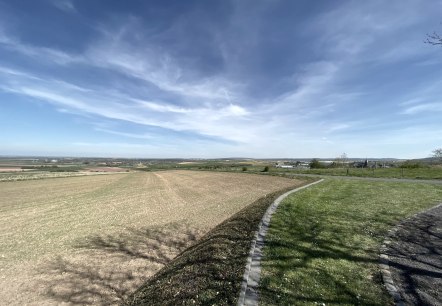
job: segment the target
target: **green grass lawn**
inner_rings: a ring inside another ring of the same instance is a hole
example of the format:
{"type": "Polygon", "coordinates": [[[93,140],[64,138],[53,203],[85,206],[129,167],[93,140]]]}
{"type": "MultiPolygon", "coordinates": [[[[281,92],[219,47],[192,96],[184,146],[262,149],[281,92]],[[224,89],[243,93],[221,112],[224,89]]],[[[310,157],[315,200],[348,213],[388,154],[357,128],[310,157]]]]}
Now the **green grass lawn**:
{"type": "Polygon", "coordinates": [[[305,174],[316,174],[323,175],[344,176],[370,177],[391,178],[398,178],[421,179],[442,179],[442,167],[425,167],[423,168],[380,168],[376,169],[358,168],[335,168],[313,169],[289,169],[271,168],[271,172],[275,172],[290,173],[294,174],[298,173],[305,174]]]}
{"type": "Polygon", "coordinates": [[[397,167],[389,168],[378,168],[374,169],[364,168],[323,168],[321,169],[277,168],[269,164],[258,164],[254,163],[248,164],[220,162],[202,162],[198,163],[185,164],[173,163],[162,163],[151,165],[146,168],[135,168],[138,170],[143,170],[147,171],[175,169],[194,170],[220,171],[252,173],[271,174],[288,174],[292,175],[301,174],[316,174],[321,175],[344,176],[370,177],[391,178],[427,179],[442,179],[442,166],[431,166],[419,168],[401,168],[397,167]],[[268,172],[263,171],[266,165],[269,167],[268,172]]]}
{"type": "Polygon", "coordinates": [[[368,182],[329,179],[318,185],[290,196],[280,206],[271,221],[271,227],[266,238],[260,293],[261,305],[390,305],[392,301],[383,286],[378,265],[379,248],[387,231],[403,218],[430,207],[442,201],[442,186],[427,184],[368,182]]]}

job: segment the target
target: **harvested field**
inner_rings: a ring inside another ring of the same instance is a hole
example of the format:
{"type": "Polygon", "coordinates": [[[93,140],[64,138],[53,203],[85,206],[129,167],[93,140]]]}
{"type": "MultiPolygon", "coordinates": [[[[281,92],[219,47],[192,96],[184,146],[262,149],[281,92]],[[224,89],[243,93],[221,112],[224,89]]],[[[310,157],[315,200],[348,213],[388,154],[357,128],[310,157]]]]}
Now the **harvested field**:
{"type": "Polygon", "coordinates": [[[116,167],[88,167],[90,168],[86,168],[85,171],[92,172],[128,172],[130,171],[127,169],[116,167]]]}
{"type": "Polygon", "coordinates": [[[22,172],[32,170],[30,169],[23,169],[20,167],[0,167],[0,172],[22,172]]]}
{"type": "Polygon", "coordinates": [[[142,172],[11,182],[0,182],[0,299],[4,304],[13,305],[83,304],[106,305],[118,303],[175,256],[212,228],[260,197],[273,191],[298,185],[299,181],[276,177],[242,174],[182,171],[142,172]]]}
{"type": "Polygon", "coordinates": [[[80,171],[72,172],[68,171],[64,172],[58,172],[38,171],[30,169],[26,169],[21,171],[7,172],[0,172],[0,182],[17,181],[36,180],[54,178],[76,177],[80,176],[103,175],[117,173],[125,173],[123,172],[114,172],[80,171]]]}

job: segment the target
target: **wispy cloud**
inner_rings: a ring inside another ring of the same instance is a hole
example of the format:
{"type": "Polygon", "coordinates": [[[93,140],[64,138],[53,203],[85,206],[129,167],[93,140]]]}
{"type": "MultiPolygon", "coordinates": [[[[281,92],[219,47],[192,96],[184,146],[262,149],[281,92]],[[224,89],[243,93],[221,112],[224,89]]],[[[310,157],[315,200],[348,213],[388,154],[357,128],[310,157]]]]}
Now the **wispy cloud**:
{"type": "MultiPolygon", "coordinates": [[[[71,110],[75,113],[91,114],[105,118],[121,120],[142,125],[159,127],[176,131],[189,131],[199,134],[217,137],[228,140],[243,141],[249,138],[247,134],[249,130],[246,126],[248,111],[241,106],[230,104],[218,108],[211,106],[185,109],[162,103],[148,102],[132,98],[121,93],[114,95],[107,93],[106,89],[94,90],[63,82],[47,79],[36,82],[39,78],[22,72],[9,69],[0,70],[8,72],[9,76],[0,87],[4,91],[22,95],[48,102],[66,111],[71,110]],[[11,78],[12,74],[16,78],[11,78]]],[[[134,135],[126,134],[129,138],[134,135]]],[[[120,133],[122,137],[126,133],[120,133]]]]}
{"type": "Polygon", "coordinates": [[[442,102],[438,102],[440,103],[429,103],[421,104],[409,107],[402,111],[403,114],[412,115],[424,112],[442,112],[442,102]]]}
{"type": "MultiPolygon", "coordinates": [[[[234,83],[223,77],[211,76],[194,76],[188,71],[184,71],[178,62],[166,52],[157,48],[144,41],[136,43],[130,42],[132,34],[142,30],[134,18],[130,18],[127,22],[115,31],[97,29],[102,35],[96,42],[88,47],[83,53],[75,54],[56,49],[28,44],[9,34],[0,31],[0,43],[6,48],[37,60],[62,65],[82,65],[106,69],[134,78],[142,80],[166,92],[173,93],[182,98],[187,99],[194,104],[201,100],[205,103],[229,103],[237,99],[236,90],[240,85],[238,82],[234,83]]],[[[60,2],[59,6],[68,7],[64,2],[60,2]]]]}
{"type": "Polygon", "coordinates": [[[51,48],[31,45],[25,43],[21,41],[16,37],[12,37],[8,34],[2,33],[0,30],[0,45],[7,49],[35,59],[36,60],[45,61],[50,63],[54,63],[64,65],[72,63],[77,63],[85,61],[81,56],[72,54],[59,50],[51,48]]]}
{"type": "Polygon", "coordinates": [[[217,77],[206,77],[191,79],[186,75],[175,60],[166,54],[160,51],[151,49],[149,45],[144,45],[135,47],[136,50],[143,50],[139,53],[134,51],[134,46],[128,45],[121,36],[115,37],[105,37],[103,41],[92,47],[87,51],[85,56],[89,64],[113,70],[126,75],[143,80],[153,85],[166,92],[171,92],[190,99],[205,99],[209,102],[215,100],[219,102],[226,101],[232,97],[235,97],[235,93],[229,88],[234,86],[228,80],[217,77]]]}
{"type": "Polygon", "coordinates": [[[437,113],[442,111],[442,103],[440,100],[442,93],[442,81],[438,79],[422,82],[418,85],[417,89],[410,93],[407,93],[407,97],[404,102],[399,102],[400,114],[407,115],[416,115],[420,113],[425,113],[430,114],[437,113]]]}
{"type": "Polygon", "coordinates": [[[128,133],[117,131],[101,128],[96,127],[95,130],[98,131],[107,133],[119,136],[122,136],[130,138],[141,139],[153,139],[154,137],[152,135],[144,133],[143,134],[129,133],[128,133]]]}
{"type": "Polygon", "coordinates": [[[52,4],[58,8],[59,9],[66,12],[71,13],[77,12],[77,11],[72,0],[50,0],[52,4]]]}
{"type": "Polygon", "coordinates": [[[294,90],[288,91],[278,98],[278,107],[294,107],[296,108],[304,106],[311,106],[312,103],[317,104],[323,104],[323,99],[327,94],[331,94],[330,90],[332,89],[334,80],[335,80],[339,70],[339,64],[335,62],[330,62],[317,62],[306,65],[303,71],[296,73],[293,77],[293,84],[294,90]]]}
{"type": "Polygon", "coordinates": [[[423,34],[413,28],[424,21],[422,11],[434,15],[436,7],[442,7],[440,3],[433,2],[424,5],[419,1],[412,0],[410,1],[392,1],[387,5],[382,1],[373,1],[362,3],[351,1],[317,17],[312,24],[312,29],[319,34],[318,47],[326,47],[326,51],[331,52],[335,56],[356,56],[363,55],[367,60],[374,59],[390,59],[395,56],[400,57],[421,48],[415,43],[422,42],[422,38],[416,41],[423,34]],[[409,47],[407,51],[405,46],[409,47]]]}

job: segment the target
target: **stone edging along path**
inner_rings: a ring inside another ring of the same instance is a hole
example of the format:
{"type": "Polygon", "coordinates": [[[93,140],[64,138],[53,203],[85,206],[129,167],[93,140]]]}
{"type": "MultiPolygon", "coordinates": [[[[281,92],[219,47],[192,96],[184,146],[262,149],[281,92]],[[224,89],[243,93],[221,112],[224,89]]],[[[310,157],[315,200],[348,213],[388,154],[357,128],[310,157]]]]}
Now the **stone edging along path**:
{"type": "Polygon", "coordinates": [[[319,183],[323,181],[323,179],[320,180],[287,192],[278,197],[269,207],[260,222],[258,228],[258,230],[254,237],[248,259],[247,260],[246,268],[241,286],[241,289],[237,306],[258,305],[258,288],[261,271],[261,261],[263,254],[264,240],[270,224],[271,217],[279,205],[287,196],[291,194],[319,183]]]}
{"type": "Polygon", "coordinates": [[[418,213],[403,220],[397,225],[393,228],[389,230],[383,243],[380,248],[380,253],[379,257],[380,261],[380,268],[382,275],[383,281],[386,288],[389,293],[393,298],[396,306],[405,306],[406,304],[402,296],[398,287],[395,283],[392,276],[392,272],[390,268],[391,259],[388,254],[390,245],[396,234],[402,228],[403,224],[426,214],[433,210],[435,210],[442,207],[442,202],[440,204],[418,213]]]}
{"type": "Polygon", "coordinates": [[[387,237],[384,241],[380,249],[380,257],[379,255],[380,263],[380,268],[382,275],[383,282],[388,292],[393,298],[396,306],[403,306],[405,305],[401,295],[400,294],[397,287],[395,286],[389,266],[389,257],[386,253],[388,248],[388,245],[392,242],[388,239],[393,236],[398,229],[397,226],[392,229],[388,231],[387,237]]]}

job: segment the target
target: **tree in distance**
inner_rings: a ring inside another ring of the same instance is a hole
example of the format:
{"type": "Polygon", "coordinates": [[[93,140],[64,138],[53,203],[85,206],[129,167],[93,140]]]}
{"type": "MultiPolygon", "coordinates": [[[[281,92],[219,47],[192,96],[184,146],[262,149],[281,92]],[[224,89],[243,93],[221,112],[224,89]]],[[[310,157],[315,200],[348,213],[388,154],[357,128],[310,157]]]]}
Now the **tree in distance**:
{"type": "Polygon", "coordinates": [[[319,159],[312,159],[310,163],[310,167],[311,169],[315,169],[324,168],[324,166],[317,160],[319,159]]]}
{"type": "Polygon", "coordinates": [[[348,158],[346,153],[342,153],[339,157],[336,158],[332,165],[334,167],[341,168],[347,166],[348,166],[348,158]]]}
{"type": "Polygon", "coordinates": [[[442,148],[438,148],[432,151],[433,155],[432,155],[438,162],[442,162],[442,148]]]}
{"type": "Polygon", "coordinates": [[[433,45],[442,45],[442,37],[436,32],[431,33],[433,34],[427,34],[427,39],[423,42],[433,45]]]}

